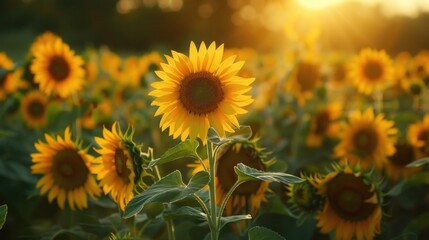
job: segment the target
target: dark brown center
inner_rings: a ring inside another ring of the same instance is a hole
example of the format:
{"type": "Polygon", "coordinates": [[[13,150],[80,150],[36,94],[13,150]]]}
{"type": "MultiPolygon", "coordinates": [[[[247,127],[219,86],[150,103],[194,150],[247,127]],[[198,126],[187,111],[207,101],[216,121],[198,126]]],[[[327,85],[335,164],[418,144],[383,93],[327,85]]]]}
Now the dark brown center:
{"type": "Polygon", "coordinates": [[[67,190],[72,190],[84,186],[86,182],[89,175],[89,170],[86,165],[84,161],[77,151],[73,149],[61,149],[54,155],[53,160],[52,172],[55,183],[61,188],[67,190]]]}
{"type": "Polygon", "coordinates": [[[45,104],[38,99],[35,99],[29,103],[27,107],[27,111],[32,118],[34,118],[38,119],[43,117],[46,110],[45,105],[45,104]]]}
{"type": "MultiPolygon", "coordinates": [[[[246,147],[242,146],[238,152],[232,149],[232,146],[228,146],[227,148],[220,152],[220,156],[218,159],[216,177],[218,178],[218,182],[222,185],[225,191],[229,191],[229,190],[234,184],[237,180],[237,176],[234,170],[234,168],[238,163],[242,163],[250,167],[260,170],[265,170],[265,167],[262,162],[257,152],[254,148],[250,147],[246,147]]],[[[251,181],[241,184],[233,193],[249,195],[255,194],[259,188],[261,183],[260,181],[251,181]]]]}
{"type": "Polygon", "coordinates": [[[364,127],[360,129],[359,129],[354,133],[353,138],[353,145],[358,155],[365,156],[367,156],[373,153],[376,148],[378,143],[378,139],[377,132],[371,127],[364,127]]]}
{"type": "Polygon", "coordinates": [[[316,86],[320,77],[320,75],[319,66],[315,64],[306,62],[302,62],[298,65],[297,80],[298,84],[300,85],[301,91],[305,92],[312,91],[316,86]]]}
{"type": "Polygon", "coordinates": [[[211,73],[207,72],[196,72],[189,75],[183,80],[180,89],[180,99],[183,105],[190,113],[197,114],[207,114],[214,111],[218,108],[219,104],[224,98],[224,94],[220,80],[215,76],[211,73]]]}
{"type": "Polygon", "coordinates": [[[354,222],[366,220],[374,212],[376,205],[371,203],[365,202],[374,194],[369,185],[366,185],[362,176],[357,177],[353,174],[340,173],[329,181],[327,187],[327,196],[330,206],[337,215],[345,220],[354,222]]]}
{"type": "Polygon", "coordinates": [[[413,147],[411,145],[404,143],[399,143],[395,145],[396,151],[393,156],[388,157],[389,161],[395,165],[400,167],[404,167],[411,162],[415,160],[415,155],[413,147]]]}
{"type": "Polygon", "coordinates": [[[370,60],[370,61],[367,62],[364,67],[364,73],[367,78],[372,81],[378,81],[382,75],[383,71],[381,64],[379,62],[370,60]]]}
{"type": "MultiPolygon", "coordinates": [[[[4,74],[0,76],[0,87],[3,87],[9,74],[10,74],[12,73],[7,73],[5,72],[4,74]]],[[[0,69],[1,71],[1,67],[0,69]]]]}
{"type": "Polygon", "coordinates": [[[115,157],[114,155],[115,161],[115,166],[117,174],[121,177],[122,181],[126,184],[128,184],[130,181],[129,177],[131,173],[130,169],[127,166],[127,162],[128,160],[126,154],[125,154],[123,149],[119,148],[117,148],[115,152],[115,157]]]}
{"type": "Polygon", "coordinates": [[[49,67],[49,72],[51,76],[54,80],[58,82],[62,82],[64,80],[69,76],[70,72],[70,67],[68,62],[61,56],[55,56],[50,60],[49,67]]]}
{"type": "Polygon", "coordinates": [[[322,135],[325,133],[329,126],[330,122],[330,115],[328,111],[324,110],[319,112],[318,112],[315,117],[315,126],[314,133],[318,135],[322,135]]]}

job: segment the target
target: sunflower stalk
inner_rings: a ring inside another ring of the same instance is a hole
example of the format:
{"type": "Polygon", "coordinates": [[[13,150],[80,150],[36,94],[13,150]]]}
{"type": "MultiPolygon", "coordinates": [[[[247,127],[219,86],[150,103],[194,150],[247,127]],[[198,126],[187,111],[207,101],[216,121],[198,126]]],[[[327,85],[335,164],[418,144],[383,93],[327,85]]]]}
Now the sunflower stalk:
{"type": "Polygon", "coordinates": [[[214,155],[213,147],[213,143],[209,141],[207,144],[207,154],[209,162],[209,171],[210,179],[209,184],[210,206],[210,212],[209,223],[211,234],[211,240],[217,240],[219,236],[219,225],[217,220],[216,207],[216,201],[215,180],[215,163],[216,159],[214,155]]]}
{"type": "MultiPolygon", "coordinates": [[[[241,180],[237,180],[234,184],[229,190],[223,200],[221,204],[217,221],[217,225],[220,226],[221,226],[221,221],[223,213],[224,210],[228,201],[232,194],[241,184],[245,182],[246,181],[241,180]]],[[[219,230],[220,232],[220,229],[219,230]]]]}
{"type": "Polygon", "coordinates": [[[77,114],[75,122],[75,132],[78,139],[80,139],[82,136],[82,126],[81,122],[79,118],[81,114],[81,110],[80,105],[78,101],[78,95],[75,93],[73,93],[72,96],[72,101],[74,105],[78,106],[79,111],[77,111],[77,114]]]}
{"type": "MultiPolygon", "coordinates": [[[[166,223],[168,234],[168,239],[171,240],[175,240],[175,232],[174,223],[172,219],[170,219],[166,221],[166,223]]],[[[158,182],[161,178],[160,172],[158,166],[156,166],[155,165],[154,170],[155,168],[156,178],[158,182]]],[[[162,204],[164,205],[164,209],[166,210],[170,208],[170,205],[166,203],[167,204],[162,204]]]]}

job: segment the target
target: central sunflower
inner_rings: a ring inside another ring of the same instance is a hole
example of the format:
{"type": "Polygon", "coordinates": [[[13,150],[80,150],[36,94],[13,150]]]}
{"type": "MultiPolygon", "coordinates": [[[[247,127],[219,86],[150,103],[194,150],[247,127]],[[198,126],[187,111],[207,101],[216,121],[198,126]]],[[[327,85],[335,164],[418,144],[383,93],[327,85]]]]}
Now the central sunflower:
{"type": "Polygon", "coordinates": [[[369,94],[376,88],[380,89],[384,87],[385,83],[392,80],[393,78],[392,62],[390,58],[385,51],[378,51],[371,49],[363,49],[355,58],[352,62],[350,66],[349,74],[354,84],[357,88],[359,92],[369,94]]]}
{"type": "Polygon", "coordinates": [[[162,131],[169,127],[169,134],[176,138],[180,136],[184,141],[188,136],[192,139],[199,138],[206,144],[208,128],[213,127],[222,136],[227,132],[234,132],[233,127],[239,127],[237,115],[246,113],[245,107],[254,101],[250,96],[244,94],[251,90],[250,85],[255,79],[236,76],[244,63],[243,61],[235,62],[236,55],[223,59],[224,45],[217,47],[214,42],[207,48],[203,41],[198,49],[191,41],[189,56],[173,51],[171,56],[166,56],[168,64],[161,63],[162,71],[155,71],[156,75],[162,80],[151,84],[155,89],[148,94],[156,98],[151,104],[159,107],[154,116],[163,115],[160,124],[162,131]]]}
{"type": "Polygon", "coordinates": [[[87,201],[86,192],[93,198],[101,193],[94,178],[91,174],[92,170],[90,163],[92,156],[88,155],[85,151],[80,149],[71,139],[71,134],[69,128],[66,128],[63,138],[59,136],[56,139],[46,134],[45,137],[47,141],[46,144],[40,141],[34,145],[38,152],[31,154],[33,163],[31,170],[33,174],[41,174],[45,175],[37,182],[36,188],[41,188],[41,195],[48,193],[48,199],[50,203],[56,198],[60,208],[64,208],[66,198],[69,205],[73,211],[77,205],[78,209],[88,208],[87,201]]]}
{"type": "Polygon", "coordinates": [[[326,198],[323,209],[317,214],[316,218],[318,221],[317,226],[321,228],[321,233],[328,233],[335,230],[335,239],[341,239],[350,240],[355,238],[359,240],[364,239],[373,239],[375,235],[380,232],[380,224],[382,216],[381,199],[381,194],[377,191],[378,189],[369,177],[346,166],[344,169],[338,168],[324,177],[317,177],[311,180],[318,190],[318,194],[326,198]]]}
{"type": "Polygon", "coordinates": [[[397,133],[397,129],[393,127],[394,123],[393,121],[384,120],[382,114],[375,116],[372,109],[369,109],[363,113],[357,112],[349,116],[349,124],[345,126],[342,133],[340,133],[341,142],[336,146],[335,151],[336,156],[343,159],[347,159],[352,166],[359,162],[363,168],[374,165],[380,167],[387,162],[387,157],[393,155],[395,151],[394,145],[395,141],[394,137],[397,133]]]}

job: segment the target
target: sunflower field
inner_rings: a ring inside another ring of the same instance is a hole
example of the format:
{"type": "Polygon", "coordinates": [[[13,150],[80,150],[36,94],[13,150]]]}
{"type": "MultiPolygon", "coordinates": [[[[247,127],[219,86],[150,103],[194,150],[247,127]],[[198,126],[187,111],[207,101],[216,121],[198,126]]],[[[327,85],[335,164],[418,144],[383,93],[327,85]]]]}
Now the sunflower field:
{"type": "Polygon", "coordinates": [[[429,2],[422,0],[229,0],[225,1],[143,0],[104,0],[78,1],[4,0],[0,5],[0,239],[70,239],[227,240],[373,240],[429,240],[429,134],[429,2]]]}

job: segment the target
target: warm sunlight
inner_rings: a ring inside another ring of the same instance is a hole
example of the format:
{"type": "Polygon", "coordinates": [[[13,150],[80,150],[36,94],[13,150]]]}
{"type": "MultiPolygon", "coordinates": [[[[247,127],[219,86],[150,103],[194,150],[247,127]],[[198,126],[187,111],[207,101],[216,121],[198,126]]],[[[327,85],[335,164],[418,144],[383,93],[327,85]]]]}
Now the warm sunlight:
{"type": "Polygon", "coordinates": [[[310,9],[322,9],[333,5],[343,1],[344,0],[297,0],[298,3],[303,6],[310,9]]]}

